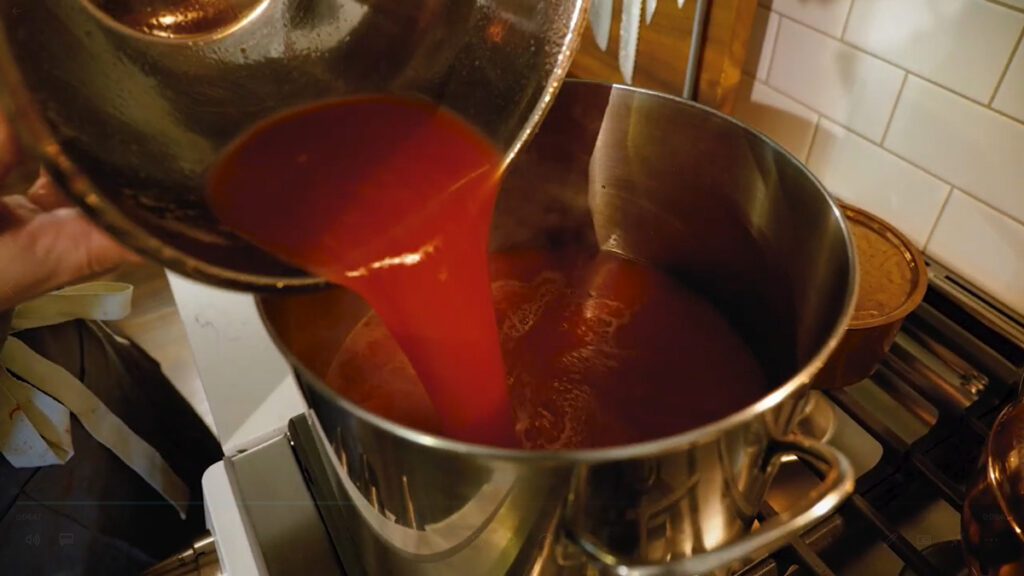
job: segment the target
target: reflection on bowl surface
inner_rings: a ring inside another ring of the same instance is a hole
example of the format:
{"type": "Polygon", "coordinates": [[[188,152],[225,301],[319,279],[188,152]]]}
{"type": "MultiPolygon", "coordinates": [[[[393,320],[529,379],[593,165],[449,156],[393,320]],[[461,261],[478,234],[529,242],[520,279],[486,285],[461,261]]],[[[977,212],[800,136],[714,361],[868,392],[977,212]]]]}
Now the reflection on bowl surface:
{"type": "Polygon", "coordinates": [[[85,0],[105,16],[135,32],[157,37],[171,39],[185,38],[192,39],[198,37],[212,35],[235,28],[243,23],[270,0],[85,0]]]}

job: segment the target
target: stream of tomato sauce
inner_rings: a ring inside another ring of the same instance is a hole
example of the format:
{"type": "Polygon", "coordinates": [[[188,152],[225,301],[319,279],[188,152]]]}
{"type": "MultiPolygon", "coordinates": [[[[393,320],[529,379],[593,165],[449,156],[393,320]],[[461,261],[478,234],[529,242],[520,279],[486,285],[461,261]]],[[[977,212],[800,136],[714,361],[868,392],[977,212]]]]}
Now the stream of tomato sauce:
{"type": "Polygon", "coordinates": [[[210,173],[207,194],[210,208],[228,227],[282,259],[359,293],[376,312],[350,334],[327,376],[327,382],[355,403],[400,423],[475,443],[543,449],[587,448],[630,443],[671,435],[720,418],[758,399],[767,389],[757,360],[721,314],[705,299],[658,271],[609,252],[521,251],[488,256],[486,247],[503,158],[485,138],[449,111],[423,101],[386,97],[364,97],[327,102],[286,113],[260,125],[231,145],[210,173]]]}
{"type": "Polygon", "coordinates": [[[258,126],[234,143],[213,167],[208,180],[207,198],[210,208],[228,227],[285,261],[359,293],[375,310],[412,364],[435,409],[444,433],[460,440],[500,446],[517,445],[491,298],[486,251],[490,220],[499,182],[502,156],[480,133],[449,111],[425,101],[385,96],[371,96],[330,101],[288,112],[258,126]]]}

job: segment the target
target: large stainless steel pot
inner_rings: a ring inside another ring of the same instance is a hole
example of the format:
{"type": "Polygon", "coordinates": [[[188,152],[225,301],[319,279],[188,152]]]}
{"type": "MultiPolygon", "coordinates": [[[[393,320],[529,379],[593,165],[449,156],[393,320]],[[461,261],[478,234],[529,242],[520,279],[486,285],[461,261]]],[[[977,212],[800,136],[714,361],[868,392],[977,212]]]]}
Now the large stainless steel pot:
{"type": "MultiPolygon", "coordinates": [[[[803,166],[771,141],[716,112],[683,100],[619,86],[570,82],[563,87],[537,136],[511,164],[499,199],[492,231],[492,249],[590,241],[677,274],[710,297],[745,337],[776,386],[758,402],[719,421],[669,438],[621,447],[564,452],[530,452],[469,445],[404,428],[360,409],[328,389],[321,378],[346,335],[369,310],[355,294],[339,289],[313,294],[264,296],[260,301],[267,325],[291,361],[334,456],[343,494],[355,504],[342,507],[359,563],[371,574],[421,574],[582,573],[597,566],[618,573],[703,574],[732,566],[802,530],[831,511],[852,491],[854,479],[849,462],[832,448],[790,434],[811,381],[841,337],[853,306],[855,270],[850,238],[837,206],[803,166]],[[748,533],[779,460],[792,453],[821,468],[824,482],[792,510],[786,510],[748,533]]],[[[694,398],[717,383],[688,381],[685,366],[680,366],[679,385],[693,388],[694,398]]]]}
{"type": "Polygon", "coordinates": [[[123,242],[164,265],[204,281],[249,290],[274,290],[322,285],[322,281],[269,256],[221,225],[202,199],[207,169],[229,143],[259,122],[295,106],[351,94],[382,93],[424,96],[456,111],[510,155],[533,133],[566,73],[585,22],[585,0],[423,0],[0,0],[0,100],[23,144],[90,216],[123,242]],[[149,34],[116,23],[137,21],[149,34]],[[201,18],[205,11],[228,18],[201,18]],[[202,22],[221,25],[206,31],[202,22]]]}

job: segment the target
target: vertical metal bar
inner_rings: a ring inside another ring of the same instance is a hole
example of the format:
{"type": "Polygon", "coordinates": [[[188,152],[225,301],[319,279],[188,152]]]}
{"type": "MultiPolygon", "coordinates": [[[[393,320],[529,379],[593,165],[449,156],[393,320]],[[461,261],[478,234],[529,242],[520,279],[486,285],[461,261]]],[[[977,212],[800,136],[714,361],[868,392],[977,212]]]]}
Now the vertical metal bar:
{"type": "Polygon", "coordinates": [[[945,475],[924,455],[917,451],[914,445],[910,445],[888,428],[873,414],[867,411],[858,410],[858,404],[851,402],[849,394],[843,390],[830,390],[827,395],[882,446],[884,450],[894,452],[900,456],[904,457],[936,487],[943,499],[955,509],[962,509],[964,497],[963,490],[958,487],[945,475]]]}
{"type": "Polygon", "coordinates": [[[935,566],[893,526],[862,497],[858,494],[853,494],[848,501],[848,504],[872,524],[883,538],[886,545],[917,574],[942,574],[939,568],[935,566]]]}
{"type": "MultiPolygon", "coordinates": [[[[804,568],[816,576],[835,576],[835,574],[803,539],[803,534],[797,534],[788,540],[788,544],[791,548],[796,561],[804,568]]],[[[766,501],[761,507],[761,514],[767,519],[777,515],[777,511],[766,501]]]]}
{"type": "Polygon", "coordinates": [[[965,496],[964,490],[954,483],[944,474],[925,456],[912,449],[908,454],[910,461],[918,470],[927,479],[934,485],[939,492],[941,497],[952,507],[956,510],[962,510],[965,496]]]}
{"type": "Polygon", "coordinates": [[[682,97],[689,100],[694,100],[696,93],[704,33],[706,24],[708,7],[710,0],[696,0],[694,11],[694,19],[683,90],[682,97]]]}

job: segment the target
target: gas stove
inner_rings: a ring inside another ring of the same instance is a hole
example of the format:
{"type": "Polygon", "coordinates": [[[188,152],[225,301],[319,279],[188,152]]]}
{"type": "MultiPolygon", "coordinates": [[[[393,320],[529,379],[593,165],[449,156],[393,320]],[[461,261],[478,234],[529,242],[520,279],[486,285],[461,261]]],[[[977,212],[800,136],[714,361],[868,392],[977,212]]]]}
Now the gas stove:
{"type": "MultiPolygon", "coordinates": [[[[745,576],[768,576],[788,574],[924,575],[965,573],[958,540],[965,483],[975,468],[989,428],[1001,408],[1017,396],[1017,383],[1024,372],[1024,321],[940,265],[929,262],[929,289],[924,302],[905,322],[884,362],[869,379],[839,391],[817,392],[799,425],[804,433],[824,438],[849,456],[858,474],[856,493],[838,511],[767,557],[761,558],[740,572],[745,576]]],[[[271,575],[299,572],[318,574],[364,574],[353,558],[350,527],[343,521],[344,493],[312,414],[300,410],[288,419],[277,413],[277,426],[237,444],[233,454],[211,468],[203,478],[207,517],[223,573],[271,575]]],[[[813,470],[796,459],[783,463],[760,512],[764,519],[785,508],[819,482],[813,470]]]]}
{"type": "MultiPolygon", "coordinates": [[[[826,393],[836,425],[832,443],[851,456],[858,473],[856,492],[838,512],[812,528],[781,550],[743,570],[743,576],[795,574],[966,575],[960,545],[960,515],[967,481],[974,472],[990,427],[1001,409],[1016,397],[1024,368],[1024,324],[1018,316],[998,306],[968,283],[933,262],[929,264],[929,289],[923,304],[906,320],[887,357],[869,379],[847,388],[826,393]]],[[[769,515],[816,480],[806,467],[795,463],[779,473],[762,514],[769,515]]]]}

